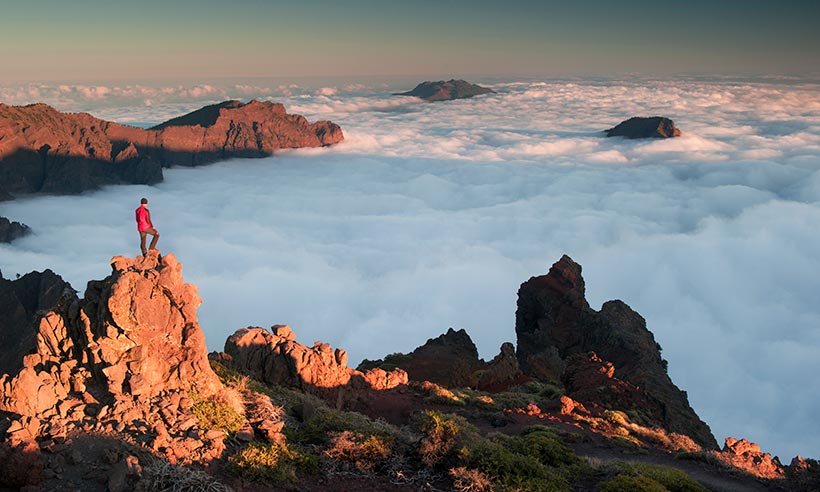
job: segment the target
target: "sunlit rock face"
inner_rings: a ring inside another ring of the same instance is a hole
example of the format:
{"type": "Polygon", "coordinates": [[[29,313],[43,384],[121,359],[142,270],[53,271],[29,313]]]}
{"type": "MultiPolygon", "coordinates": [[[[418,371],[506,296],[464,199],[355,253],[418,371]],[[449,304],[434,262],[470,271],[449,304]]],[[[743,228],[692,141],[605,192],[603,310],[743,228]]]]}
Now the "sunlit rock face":
{"type": "Polygon", "coordinates": [[[0,410],[28,416],[48,416],[60,412],[60,404],[67,400],[102,402],[121,399],[145,401],[170,391],[194,391],[204,396],[215,395],[223,387],[209,366],[204,338],[196,317],[196,309],[201,302],[194,285],[184,283],[181,274],[182,268],[173,255],[166,255],[160,260],[158,251],[153,250],[147,256],[134,259],[116,257],[112,259],[112,274],[104,280],[89,282],[84,298],[80,300],[69,286],[53,273],[29,274],[14,282],[3,281],[4,313],[11,313],[8,321],[2,324],[3,338],[21,342],[3,350],[3,373],[0,377],[0,410]]]}
{"type": "Polygon", "coordinates": [[[205,107],[147,130],[118,124],[96,118],[86,113],[63,113],[45,104],[22,106],[0,105],[0,196],[38,192],[57,193],[77,193],[115,183],[154,184],[163,180],[162,168],[173,166],[195,166],[235,157],[266,157],[281,149],[328,146],[345,139],[339,126],[328,121],[321,121],[311,124],[301,115],[287,113],[282,104],[253,100],[247,103],[233,100],[205,107]]]}
{"type": "Polygon", "coordinates": [[[235,370],[271,385],[296,388],[325,397],[336,397],[341,392],[377,390],[388,390],[408,383],[407,373],[400,369],[390,371],[374,368],[363,372],[347,367],[347,353],[341,348],[332,349],[329,344],[318,341],[310,347],[296,341],[296,335],[288,325],[275,325],[269,331],[259,327],[240,328],[226,340],[222,362],[235,370]]]}
{"type": "Polygon", "coordinates": [[[565,255],[552,266],[548,274],[531,278],[519,288],[516,316],[517,356],[522,369],[528,376],[543,380],[564,380],[571,397],[586,403],[599,399],[596,395],[606,393],[610,396],[608,403],[622,410],[648,409],[658,424],[669,430],[688,435],[707,448],[717,448],[717,443],[710,430],[689,405],[686,393],[677,388],[669,377],[657,343],[642,317],[621,301],[607,301],[599,311],[592,310],[585,298],[585,288],[581,266],[565,255]]]}
{"type": "Polygon", "coordinates": [[[655,116],[657,117],[633,117],[620,123],[614,127],[605,131],[607,137],[623,136],[630,139],[651,138],[666,138],[677,137],[682,134],[671,119],[664,117],[655,116]]]}

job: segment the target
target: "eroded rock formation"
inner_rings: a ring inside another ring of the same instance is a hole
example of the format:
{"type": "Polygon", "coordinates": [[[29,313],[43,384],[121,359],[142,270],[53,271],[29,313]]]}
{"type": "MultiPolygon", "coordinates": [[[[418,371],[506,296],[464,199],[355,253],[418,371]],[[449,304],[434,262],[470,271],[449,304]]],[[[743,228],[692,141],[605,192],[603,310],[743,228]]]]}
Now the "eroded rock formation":
{"type": "Polygon", "coordinates": [[[362,372],[347,366],[347,353],[341,349],[332,349],[329,344],[318,341],[311,347],[299,343],[290,327],[283,325],[275,325],[269,331],[259,327],[251,327],[238,330],[228,338],[225,344],[225,356],[219,360],[231,368],[268,384],[300,389],[325,398],[338,396],[342,391],[362,389],[388,390],[408,383],[407,374],[402,370],[386,371],[376,368],[362,372]]]}
{"type": "Polygon", "coordinates": [[[16,221],[12,222],[8,218],[0,216],[0,243],[7,243],[24,236],[30,233],[30,228],[26,225],[16,221]]]}
{"type": "Polygon", "coordinates": [[[113,273],[104,280],[89,282],[84,298],[80,299],[69,285],[51,272],[29,274],[15,281],[0,281],[1,312],[6,317],[0,325],[3,340],[20,340],[16,345],[3,345],[0,381],[0,411],[11,416],[7,433],[12,444],[18,446],[35,440],[63,439],[75,430],[132,433],[139,436],[148,446],[174,460],[220,455],[224,434],[200,435],[196,429],[197,420],[191,412],[193,395],[204,399],[221,395],[224,389],[209,365],[204,337],[197,321],[196,310],[201,301],[193,285],[184,283],[180,265],[171,254],[161,258],[155,249],[148,256],[135,259],[116,257],[111,260],[113,273]]]}
{"type": "Polygon", "coordinates": [[[668,118],[656,116],[654,117],[633,117],[620,123],[612,128],[605,130],[607,137],[622,136],[630,139],[645,138],[666,138],[677,137],[681,135],[681,131],[677,128],[672,120],[668,118]]]}
{"type": "Polygon", "coordinates": [[[342,141],[344,137],[339,126],[326,120],[310,124],[302,115],[288,114],[283,105],[253,100],[247,103],[229,101],[205,107],[147,130],[105,121],[84,113],[72,114],[60,112],[45,104],[22,106],[0,105],[0,196],[38,192],[57,193],[76,193],[97,188],[102,185],[120,183],[153,184],[162,181],[162,168],[172,166],[194,166],[234,157],[261,157],[270,155],[280,149],[327,146],[342,141]]]}
{"type": "Polygon", "coordinates": [[[395,93],[392,95],[412,96],[431,101],[440,101],[469,98],[479,95],[495,93],[492,89],[484,87],[459,79],[459,80],[452,79],[447,81],[426,81],[417,85],[413,90],[400,93],[395,93]]]}
{"type": "MultiPolygon", "coordinates": [[[[777,458],[772,458],[771,454],[762,452],[758,445],[745,439],[736,439],[728,436],[725,441],[724,448],[719,452],[713,451],[714,455],[727,464],[751,474],[762,478],[779,479],[784,477],[784,468],[777,458]]],[[[799,473],[808,467],[801,467],[801,462],[792,461],[792,467],[795,472],[799,473]]]]}
{"type": "Polygon", "coordinates": [[[641,316],[620,300],[606,302],[599,311],[592,310],[585,298],[585,287],[580,265],[564,255],[545,275],[531,278],[519,287],[516,317],[517,356],[524,374],[542,380],[563,380],[570,390],[569,396],[584,403],[590,403],[597,393],[588,389],[613,386],[612,402],[618,404],[617,409],[626,410],[647,406],[658,425],[677,433],[688,435],[704,447],[716,449],[717,444],[709,428],[690,407],[686,393],[677,388],[667,374],[666,363],[661,357],[660,348],[641,316]],[[602,375],[612,382],[585,376],[601,370],[608,362],[613,366],[602,375]]]}

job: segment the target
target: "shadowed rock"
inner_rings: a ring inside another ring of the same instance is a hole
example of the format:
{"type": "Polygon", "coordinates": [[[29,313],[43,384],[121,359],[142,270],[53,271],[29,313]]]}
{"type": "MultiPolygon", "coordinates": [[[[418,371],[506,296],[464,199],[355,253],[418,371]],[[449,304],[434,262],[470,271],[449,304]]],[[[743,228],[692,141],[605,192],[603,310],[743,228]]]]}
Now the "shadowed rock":
{"type": "Polygon", "coordinates": [[[11,222],[8,218],[0,216],[0,243],[8,243],[18,238],[25,236],[31,232],[30,228],[26,225],[19,222],[11,222]]]}
{"type": "Polygon", "coordinates": [[[412,96],[431,101],[440,101],[469,98],[479,95],[495,93],[492,89],[473,84],[460,79],[458,80],[452,79],[448,81],[426,81],[417,85],[413,90],[400,93],[395,93],[392,95],[412,96]]]}
{"type": "Polygon", "coordinates": [[[681,131],[677,128],[672,120],[668,118],[656,116],[657,117],[633,117],[620,123],[616,126],[605,131],[608,137],[621,136],[631,139],[646,138],[666,138],[677,137],[681,135],[681,131]]]}
{"type": "Polygon", "coordinates": [[[325,120],[310,124],[303,116],[287,113],[283,105],[253,100],[247,103],[228,101],[203,108],[147,130],[101,120],[86,113],[62,113],[47,105],[10,106],[0,103],[0,198],[15,194],[42,192],[62,194],[92,190],[104,185],[121,183],[154,184],[163,180],[162,168],[172,166],[195,166],[236,157],[262,157],[272,155],[276,150],[330,145],[342,141],[344,137],[339,126],[325,120]]]}
{"type": "Polygon", "coordinates": [[[671,431],[688,435],[704,447],[716,449],[717,444],[710,430],[689,405],[686,393],[677,388],[666,373],[666,362],[661,357],[660,348],[641,316],[620,300],[606,302],[599,312],[591,309],[585,298],[585,286],[580,266],[566,255],[553,265],[547,275],[529,278],[519,289],[516,316],[517,356],[522,369],[526,375],[543,380],[563,380],[568,388],[570,397],[586,403],[595,399],[596,392],[587,390],[616,385],[610,402],[622,410],[647,408],[656,423],[671,431]],[[594,373],[583,369],[583,359],[588,359],[587,364],[594,362],[600,371],[601,364],[611,363],[613,383],[582,375],[594,373]],[[618,380],[629,385],[617,385],[618,380]],[[641,389],[631,393],[629,388],[641,389]]]}
{"type": "Polygon", "coordinates": [[[393,354],[376,361],[365,360],[359,365],[359,369],[381,368],[385,369],[400,368],[407,372],[409,379],[413,381],[429,381],[448,388],[474,387],[489,391],[500,391],[508,387],[522,376],[518,367],[513,345],[508,342],[502,345],[500,353],[489,364],[480,359],[475,345],[465,329],[455,330],[449,328],[447,332],[435,338],[428,339],[426,343],[408,354],[393,354]]]}

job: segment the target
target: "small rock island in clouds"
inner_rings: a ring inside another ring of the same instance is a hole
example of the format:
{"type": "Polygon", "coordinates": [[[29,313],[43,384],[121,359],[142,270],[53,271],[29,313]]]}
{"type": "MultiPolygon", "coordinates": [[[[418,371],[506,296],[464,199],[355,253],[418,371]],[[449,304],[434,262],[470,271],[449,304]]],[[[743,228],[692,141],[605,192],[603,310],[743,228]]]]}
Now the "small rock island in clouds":
{"type": "Polygon", "coordinates": [[[426,81],[419,84],[410,91],[392,94],[394,95],[418,97],[431,102],[471,98],[479,95],[496,93],[492,89],[473,84],[461,79],[458,80],[452,79],[447,81],[426,81]]]}

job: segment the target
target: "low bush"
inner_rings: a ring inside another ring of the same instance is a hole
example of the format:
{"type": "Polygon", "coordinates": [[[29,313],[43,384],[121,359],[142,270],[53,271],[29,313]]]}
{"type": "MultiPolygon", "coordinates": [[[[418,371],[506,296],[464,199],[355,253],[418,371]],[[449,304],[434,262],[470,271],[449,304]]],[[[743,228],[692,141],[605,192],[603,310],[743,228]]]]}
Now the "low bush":
{"type": "Polygon", "coordinates": [[[286,428],[284,432],[290,441],[306,444],[312,444],[325,445],[330,444],[331,434],[347,431],[366,436],[374,435],[389,438],[397,438],[402,433],[394,426],[381,420],[374,420],[362,414],[355,412],[349,412],[332,409],[325,407],[316,408],[315,415],[298,427],[286,428]]]}
{"type": "Polygon", "coordinates": [[[184,466],[174,465],[162,459],[154,458],[143,470],[142,477],[135,487],[136,492],[232,492],[231,488],[218,481],[213,477],[203,472],[191,469],[184,466]]]}
{"type": "Polygon", "coordinates": [[[391,454],[392,444],[390,439],[382,436],[374,435],[367,436],[349,431],[342,432],[333,434],[330,440],[330,446],[322,453],[329,458],[352,465],[357,470],[364,473],[372,473],[381,467],[391,454]]]}
{"type": "Polygon", "coordinates": [[[229,472],[243,480],[262,483],[274,483],[297,482],[299,473],[314,473],[318,468],[318,460],[316,456],[295,451],[285,444],[273,443],[251,443],[247,447],[233,455],[229,459],[229,472]]]}
{"type": "Polygon", "coordinates": [[[204,399],[198,394],[193,391],[190,395],[193,402],[192,411],[197,418],[201,427],[208,429],[219,429],[224,431],[229,434],[233,434],[241,428],[245,421],[244,417],[235,411],[231,406],[224,402],[214,399],[204,399]]]}
{"type": "Polygon", "coordinates": [[[418,451],[423,463],[427,466],[433,467],[443,462],[452,452],[458,442],[464,438],[465,433],[475,434],[475,428],[462,417],[454,414],[444,414],[440,412],[427,410],[418,417],[418,427],[423,436],[419,443],[418,451]]]}
{"type": "Polygon", "coordinates": [[[449,469],[449,474],[453,481],[453,487],[456,492],[492,492],[494,488],[492,479],[479,470],[462,467],[449,469]]]}

